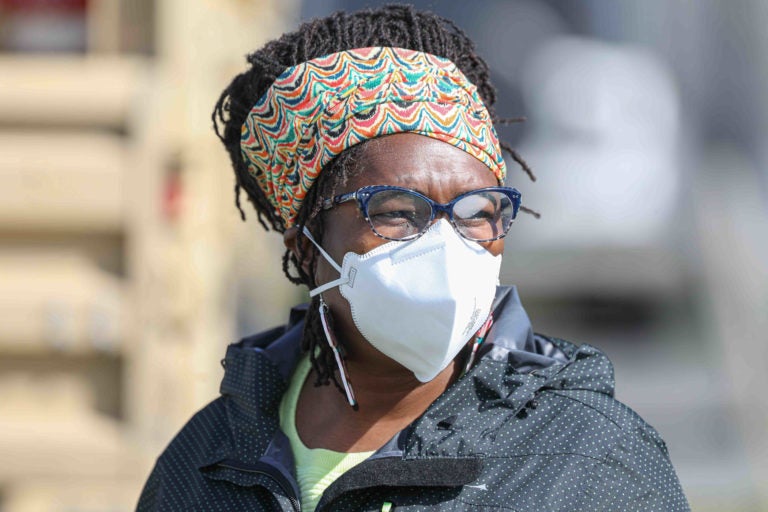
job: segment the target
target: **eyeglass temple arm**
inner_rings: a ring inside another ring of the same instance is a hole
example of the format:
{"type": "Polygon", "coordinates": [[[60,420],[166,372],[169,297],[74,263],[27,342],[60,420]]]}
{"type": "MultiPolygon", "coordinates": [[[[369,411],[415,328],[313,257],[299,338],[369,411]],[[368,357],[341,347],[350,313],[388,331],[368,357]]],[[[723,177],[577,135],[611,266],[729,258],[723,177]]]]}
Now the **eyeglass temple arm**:
{"type": "Polygon", "coordinates": [[[346,194],[338,195],[334,197],[325,199],[322,202],[322,209],[327,210],[338,204],[349,201],[357,199],[357,190],[346,194]]]}

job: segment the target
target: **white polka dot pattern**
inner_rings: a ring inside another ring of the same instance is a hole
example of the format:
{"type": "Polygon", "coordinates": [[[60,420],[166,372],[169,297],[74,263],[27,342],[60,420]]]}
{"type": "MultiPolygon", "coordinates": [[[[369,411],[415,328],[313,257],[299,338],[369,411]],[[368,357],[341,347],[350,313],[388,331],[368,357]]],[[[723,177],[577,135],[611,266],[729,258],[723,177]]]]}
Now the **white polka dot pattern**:
{"type": "MultiPolygon", "coordinates": [[[[577,347],[562,340],[538,336],[537,342],[553,344],[565,353],[569,361],[522,373],[509,361],[486,357],[432,404],[428,411],[387,447],[387,454],[379,453],[346,473],[325,492],[335,494],[320,502],[320,510],[380,511],[385,502],[391,503],[393,511],[453,510],[538,512],[547,511],[636,511],[673,512],[690,510],[660,436],[633,411],[613,398],[613,366],[600,351],[587,345],[577,347]],[[461,469],[449,469],[457,475],[431,474],[429,469],[409,473],[409,462],[427,460],[436,467],[438,461],[473,461],[483,462],[478,477],[463,485],[440,484],[447,478],[461,479],[461,469]],[[392,472],[365,471],[375,462],[383,462],[392,472]]],[[[229,347],[221,396],[193,417],[158,460],[139,502],[138,511],[298,510],[292,457],[278,430],[277,406],[285,388],[285,376],[267,350],[254,350],[253,346],[266,346],[270,339],[253,338],[229,347]]]]}

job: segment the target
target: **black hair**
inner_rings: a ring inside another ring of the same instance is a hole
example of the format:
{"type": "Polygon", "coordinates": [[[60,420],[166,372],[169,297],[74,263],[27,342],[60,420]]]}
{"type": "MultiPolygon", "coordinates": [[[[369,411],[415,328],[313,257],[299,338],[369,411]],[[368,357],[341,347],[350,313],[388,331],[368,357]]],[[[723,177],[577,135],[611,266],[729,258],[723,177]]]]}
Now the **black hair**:
{"type": "MultiPolygon", "coordinates": [[[[419,11],[408,5],[389,5],[352,13],[340,11],[302,24],[296,31],[284,34],[248,56],[249,69],[237,76],[223,92],[215,106],[212,117],[215,130],[228,152],[235,172],[235,202],[244,221],[245,215],[240,200],[240,193],[243,189],[256,210],[258,220],[263,227],[283,233],[287,228],[251,175],[241,155],[240,142],[241,128],[251,108],[285,69],[318,57],[350,49],[377,46],[397,47],[421,51],[446,58],[453,62],[475,86],[496,124],[507,124],[520,119],[499,119],[494,112],[496,93],[491,81],[488,65],[475,51],[475,45],[463,31],[451,21],[428,11],[419,11]]],[[[366,142],[346,150],[326,165],[308,192],[298,213],[297,223],[300,239],[304,225],[308,227],[320,244],[323,234],[323,223],[320,215],[322,199],[334,195],[360,167],[357,163],[364,151],[366,142]]],[[[303,348],[309,352],[317,376],[316,385],[333,383],[342,389],[335,375],[335,358],[326,343],[317,311],[317,298],[310,307],[305,326],[303,348]]],[[[283,272],[292,283],[315,287],[314,272],[317,254],[314,249],[305,254],[300,251],[303,244],[297,243],[298,255],[287,249],[283,257],[283,272]]],[[[535,178],[526,164],[508,144],[501,145],[534,181],[535,178]]]]}

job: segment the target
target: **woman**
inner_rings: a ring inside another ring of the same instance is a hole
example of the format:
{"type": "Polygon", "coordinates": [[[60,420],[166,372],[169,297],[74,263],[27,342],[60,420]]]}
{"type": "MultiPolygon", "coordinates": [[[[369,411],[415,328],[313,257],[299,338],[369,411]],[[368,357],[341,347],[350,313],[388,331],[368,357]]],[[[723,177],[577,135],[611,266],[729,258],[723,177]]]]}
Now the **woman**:
{"type": "Polygon", "coordinates": [[[654,430],[613,398],[612,367],[598,350],[534,334],[513,288],[497,287],[504,238],[520,208],[520,193],[504,186],[506,169],[494,128],[494,92],[484,63],[465,34],[447,20],[403,6],[315,19],[249,56],[251,68],[234,79],[217,104],[213,117],[237,175],[236,195],[244,188],[263,226],[283,233],[285,245],[284,271],[292,282],[309,286],[312,304],[294,309],[288,325],[243,340],[227,349],[222,395],[195,416],[160,457],[139,501],[138,510],[600,510],[688,510],[664,444],[654,430]]]}

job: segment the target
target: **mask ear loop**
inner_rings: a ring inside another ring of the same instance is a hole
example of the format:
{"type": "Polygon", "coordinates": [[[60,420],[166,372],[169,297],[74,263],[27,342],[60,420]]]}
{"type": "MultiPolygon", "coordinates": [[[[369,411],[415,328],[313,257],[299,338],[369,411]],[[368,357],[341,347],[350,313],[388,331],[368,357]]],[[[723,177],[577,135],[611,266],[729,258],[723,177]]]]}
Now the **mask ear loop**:
{"type": "MultiPolygon", "coordinates": [[[[331,257],[315,240],[311,233],[305,226],[303,229],[303,233],[311,242],[328,262],[341,275],[342,271],[342,267],[337,264],[331,257]]],[[[332,288],[349,282],[349,277],[340,277],[340,278],[315,288],[309,291],[310,298],[320,294],[325,291],[332,288]]]]}
{"type": "Polygon", "coordinates": [[[462,376],[469,371],[474,363],[478,349],[485,339],[489,331],[493,324],[493,313],[491,313],[484,324],[477,332],[475,341],[473,344],[471,352],[464,369],[462,373],[462,376]]]}
{"type": "Polygon", "coordinates": [[[347,372],[346,367],[340,353],[339,347],[336,339],[330,327],[328,317],[329,309],[321,295],[320,297],[319,314],[326,339],[333,353],[340,375],[348,403],[355,410],[359,409],[351,385],[347,377],[347,372]]]}

